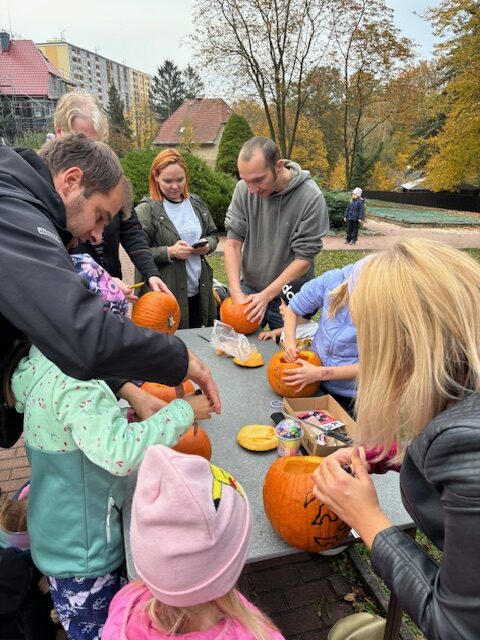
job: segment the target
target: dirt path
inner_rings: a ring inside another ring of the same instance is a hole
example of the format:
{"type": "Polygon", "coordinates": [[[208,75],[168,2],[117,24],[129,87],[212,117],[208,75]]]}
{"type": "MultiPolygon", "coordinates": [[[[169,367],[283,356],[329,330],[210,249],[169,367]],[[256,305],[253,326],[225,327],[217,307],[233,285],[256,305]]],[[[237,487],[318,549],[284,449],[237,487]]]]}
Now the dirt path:
{"type": "Polygon", "coordinates": [[[324,237],[324,248],[328,250],[363,250],[367,249],[374,250],[382,249],[391,242],[401,238],[415,237],[441,241],[458,248],[480,248],[480,228],[450,227],[438,227],[402,226],[377,220],[369,219],[366,225],[367,229],[381,235],[364,236],[360,235],[357,244],[353,246],[344,244],[344,236],[330,237],[324,237]]]}

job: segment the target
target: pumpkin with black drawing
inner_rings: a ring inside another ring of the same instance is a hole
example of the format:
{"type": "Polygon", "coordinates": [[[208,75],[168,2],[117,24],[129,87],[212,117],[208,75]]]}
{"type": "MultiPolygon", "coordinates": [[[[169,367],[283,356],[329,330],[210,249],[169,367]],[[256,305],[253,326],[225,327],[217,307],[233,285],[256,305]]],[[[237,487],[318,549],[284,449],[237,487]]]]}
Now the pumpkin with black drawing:
{"type": "Polygon", "coordinates": [[[338,545],[349,533],[350,527],[314,496],[312,474],[324,458],[312,456],[299,456],[297,457],[282,457],[275,461],[269,469],[264,480],[263,491],[264,510],[273,528],[282,539],[293,547],[309,552],[320,552],[338,545]]]}
{"type": "MultiPolygon", "coordinates": [[[[143,390],[166,402],[169,402],[177,398],[176,389],[177,388],[154,382],[145,382],[140,386],[143,390]]],[[[184,395],[194,394],[195,388],[193,384],[190,380],[185,380],[182,384],[184,395]]]]}
{"type": "Polygon", "coordinates": [[[160,291],[150,291],[143,295],[134,305],[132,311],[132,320],[135,324],[168,334],[173,335],[178,328],[180,321],[180,308],[176,299],[173,295],[160,291]]]}
{"type": "MultiPolygon", "coordinates": [[[[268,364],[267,371],[268,380],[273,390],[281,396],[292,398],[298,398],[311,397],[319,388],[320,382],[315,382],[308,384],[300,391],[294,386],[288,384],[283,379],[283,375],[286,370],[298,368],[301,365],[296,362],[287,362],[284,351],[282,350],[275,353],[271,358],[268,364]]],[[[297,358],[303,360],[317,366],[321,366],[321,360],[315,352],[306,350],[301,350],[297,358]]]]}
{"type": "Polygon", "coordinates": [[[231,326],[237,333],[241,333],[247,335],[254,333],[260,326],[260,322],[255,323],[248,320],[245,314],[245,304],[238,304],[234,303],[232,298],[228,296],[222,303],[220,309],[220,317],[221,321],[231,326]]]}
{"type": "Polygon", "coordinates": [[[212,452],[211,441],[205,430],[198,426],[196,434],[193,425],[192,425],[188,431],[182,436],[173,448],[176,451],[187,454],[200,455],[209,461],[211,458],[212,452]]]}

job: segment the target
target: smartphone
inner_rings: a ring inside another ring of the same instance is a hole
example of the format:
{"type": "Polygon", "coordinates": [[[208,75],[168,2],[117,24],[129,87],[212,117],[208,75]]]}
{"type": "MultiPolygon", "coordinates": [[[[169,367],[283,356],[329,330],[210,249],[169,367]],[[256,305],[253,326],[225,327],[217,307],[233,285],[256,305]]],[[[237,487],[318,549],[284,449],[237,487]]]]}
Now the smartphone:
{"type": "Polygon", "coordinates": [[[197,248],[202,247],[208,244],[208,240],[204,239],[198,242],[193,244],[192,247],[193,248],[197,248]]]}

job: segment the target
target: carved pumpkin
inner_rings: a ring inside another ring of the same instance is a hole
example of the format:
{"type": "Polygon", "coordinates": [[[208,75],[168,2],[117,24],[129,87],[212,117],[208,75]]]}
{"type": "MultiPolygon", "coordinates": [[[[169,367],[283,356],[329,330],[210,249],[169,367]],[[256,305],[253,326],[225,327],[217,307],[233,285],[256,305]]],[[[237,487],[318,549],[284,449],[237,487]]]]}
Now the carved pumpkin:
{"type": "Polygon", "coordinates": [[[134,305],[132,311],[132,321],[138,325],[168,334],[172,335],[178,328],[180,321],[180,309],[177,301],[174,296],[160,291],[150,291],[143,295],[134,305]]]}
{"type": "MultiPolygon", "coordinates": [[[[169,402],[177,398],[176,394],[175,387],[172,387],[158,383],[152,382],[144,382],[141,386],[142,389],[162,400],[169,402]]],[[[182,383],[185,396],[186,395],[195,393],[195,388],[193,384],[189,379],[182,383]]]]}
{"type": "Polygon", "coordinates": [[[265,477],[263,488],[263,499],[265,512],[274,530],[290,545],[308,552],[317,552],[326,550],[339,544],[349,533],[350,527],[313,495],[313,486],[312,473],[325,458],[310,456],[280,458],[272,464],[265,477]]]}
{"type": "Polygon", "coordinates": [[[220,309],[220,317],[221,321],[231,326],[236,332],[248,335],[254,333],[260,327],[260,323],[253,323],[248,320],[244,312],[245,308],[245,304],[235,304],[230,296],[222,302],[220,309]]]}
{"type": "MultiPolygon", "coordinates": [[[[297,368],[301,365],[294,363],[286,362],[284,350],[275,353],[271,358],[268,364],[267,371],[268,381],[275,392],[282,396],[293,398],[311,397],[319,388],[320,382],[316,382],[306,385],[300,392],[295,387],[288,384],[282,379],[285,371],[289,369],[297,368]]],[[[321,362],[317,354],[312,351],[302,350],[299,354],[299,358],[317,366],[321,366],[321,362]]]]}
{"type": "Polygon", "coordinates": [[[210,439],[205,430],[200,427],[199,426],[195,435],[193,426],[182,436],[173,448],[176,451],[187,454],[192,454],[201,456],[209,460],[211,459],[212,451],[210,439]]]}

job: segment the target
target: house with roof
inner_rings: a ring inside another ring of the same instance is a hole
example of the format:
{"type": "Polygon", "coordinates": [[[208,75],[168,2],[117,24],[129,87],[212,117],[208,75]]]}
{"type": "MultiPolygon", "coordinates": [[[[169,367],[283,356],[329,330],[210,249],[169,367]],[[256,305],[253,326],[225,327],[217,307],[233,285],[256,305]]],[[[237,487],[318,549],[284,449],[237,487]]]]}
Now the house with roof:
{"type": "Polygon", "coordinates": [[[56,104],[60,96],[66,93],[69,84],[55,66],[47,60],[38,47],[30,40],[13,40],[7,32],[0,32],[0,136],[13,143],[19,135],[31,132],[45,132],[53,128],[53,116],[56,104]]]}
{"type": "Polygon", "coordinates": [[[214,166],[218,152],[218,148],[225,125],[232,112],[223,99],[194,98],[196,99],[186,99],[170,117],[163,122],[153,142],[154,145],[169,147],[175,147],[179,146],[190,147],[194,153],[203,158],[209,165],[214,166]]]}

